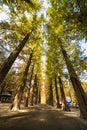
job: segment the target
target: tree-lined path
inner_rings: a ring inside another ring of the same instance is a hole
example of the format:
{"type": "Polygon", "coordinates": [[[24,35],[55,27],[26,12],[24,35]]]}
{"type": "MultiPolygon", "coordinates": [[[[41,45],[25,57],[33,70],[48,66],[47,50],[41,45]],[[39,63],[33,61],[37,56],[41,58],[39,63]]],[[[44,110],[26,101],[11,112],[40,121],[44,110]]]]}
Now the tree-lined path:
{"type": "Polygon", "coordinates": [[[38,105],[31,107],[28,109],[21,109],[20,112],[10,113],[8,111],[8,116],[6,115],[0,117],[0,130],[87,130],[87,122],[84,120],[79,118],[78,115],[76,115],[78,110],[74,112],[64,112],[61,110],[55,109],[55,108],[48,105],[38,105]]]}
{"type": "Polygon", "coordinates": [[[0,112],[1,116],[0,121],[0,130],[6,129],[17,130],[35,130],[39,129],[46,130],[50,129],[55,130],[76,130],[83,130],[87,129],[87,66],[87,5],[87,0],[25,0],[0,0],[0,112]],[[48,105],[37,105],[43,103],[48,105]],[[9,103],[9,106],[4,103],[9,103]],[[74,110],[75,112],[71,111],[74,110]],[[9,110],[9,112],[6,111],[9,110]]]}

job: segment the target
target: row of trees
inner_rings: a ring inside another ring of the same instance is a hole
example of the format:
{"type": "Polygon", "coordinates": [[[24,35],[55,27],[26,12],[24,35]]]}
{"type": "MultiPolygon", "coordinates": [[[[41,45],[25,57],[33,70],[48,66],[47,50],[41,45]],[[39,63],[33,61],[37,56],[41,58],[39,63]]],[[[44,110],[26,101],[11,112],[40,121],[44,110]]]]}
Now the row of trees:
{"type": "Polygon", "coordinates": [[[9,18],[10,19],[6,19],[6,21],[2,21],[0,22],[1,42],[2,46],[1,47],[0,45],[2,54],[6,57],[5,60],[6,61],[1,61],[0,66],[0,86],[1,92],[5,91],[6,90],[5,87],[9,89],[8,90],[13,91],[14,96],[13,101],[10,107],[12,111],[13,110],[17,110],[21,108],[20,107],[21,102],[24,92],[26,92],[25,105],[26,106],[28,107],[28,98],[31,91],[32,94],[31,99],[31,103],[33,106],[33,99],[35,103],[36,104],[39,100],[40,102],[40,90],[41,70],[41,57],[43,49],[43,43],[44,37],[42,27],[44,20],[43,16],[40,14],[39,16],[38,14],[41,8],[41,3],[39,2],[34,1],[28,2],[23,0],[19,0],[13,1],[15,0],[11,1],[1,1],[1,9],[4,10],[4,8],[7,8],[7,14],[9,18]],[[9,78],[12,82],[13,80],[13,86],[11,83],[9,87],[5,85],[8,81],[10,84],[9,78]]]}
{"type": "Polygon", "coordinates": [[[50,91],[49,94],[48,101],[46,101],[50,104],[52,104],[53,97],[52,92],[52,83],[54,79],[56,90],[57,106],[60,107],[59,103],[59,99],[58,92],[56,85],[56,78],[58,81],[60,86],[61,96],[63,101],[64,107],[65,110],[69,110],[69,108],[66,103],[63,85],[63,83],[62,82],[65,76],[66,80],[70,80],[72,84],[79,105],[81,117],[85,119],[87,119],[87,96],[82,86],[79,76],[82,72],[87,70],[87,64],[85,58],[82,54],[80,44],[83,40],[86,41],[86,38],[87,36],[85,32],[86,32],[86,26],[87,26],[85,22],[87,11],[87,1],[82,1],[84,0],[78,1],[80,0],[75,1],[61,0],[62,1],[56,0],[50,0],[50,5],[48,9],[47,10],[47,21],[46,26],[47,34],[46,36],[48,44],[47,61],[46,70],[47,76],[49,80],[48,91],[50,91]]]}
{"type": "Polygon", "coordinates": [[[87,12],[86,8],[87,4],[87,0],[74,0],[69,1],[67,0],[50,0],[49,3],[50,6],[47,10],[47,20],[45,20],[41,14],[42,3],[40,1],[30,0],[31,1],[23,0],[6,0],[8,1],[1,0],[0,3],[1,4],[0,8],[2,11],[6,9],[8,18],[10,18],[5,21],[0,21],[0,34],[1,32],[0,41],[0,51],[1,55],[0,66],[0,88],[2,93],[4,87],[9,79],[13,79],[13,86],[11,86],[14,92],[14,97],[13,102],[10,108],[13,110],[19,110],[24,91],[27,91],[25,103],[25,106],[28,106],[28,97],[32,91],[31,101],[33,106],[33,98],[36,105],[38,99],[40,102],[40,87],[36,86],[41,86],[42,74],[42,70],[41,57],[42,57],[44,38],[47,43],[48,47],[46,51],[47,62],[46,67],[46,74],[48,86],[46,84],[46,88],[48,93],[47,102],[48,104],[53,105],[53,96],[52,87],[54,82],[55,86],[57,103],[57,107],[61,108],[60,107],[58,91],[57,82],[59,82],[61,95],[63,104],[63,110],[70,110],[66,103],[64,90],[62,80],[63,76],[71,81],[71,82],[77,98],[80,110],[81,116],[82,118],[87,119],[87,97],[85,92],[79,79],[79,76],[82,72],[87,70],[86,58],[82,54],[80,44],[83,40],[86,41],[86,26],[87,26],[85,21],[87,12]],[[47,27],[43,31],[43,23],[47,27]],[[5,60],[2,58],[5,57],[5,60]],[[31,82],[34,81],[34,84],[31,82]],[[45,36],[44,34],[45,31],[45,36]]]}

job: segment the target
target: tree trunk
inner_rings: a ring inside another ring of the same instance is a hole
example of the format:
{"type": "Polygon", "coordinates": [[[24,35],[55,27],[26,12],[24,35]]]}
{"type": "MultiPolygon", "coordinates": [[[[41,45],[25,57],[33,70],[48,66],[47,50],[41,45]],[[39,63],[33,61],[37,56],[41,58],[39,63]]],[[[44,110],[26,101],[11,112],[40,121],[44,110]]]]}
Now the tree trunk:
{"type": "Polygon", "coordinates": [[[10,106],[10,110],[14,111],[18,111],[20,109],[19,102],[19,93],[17,91],[17,93],[12,104],[10,106]]]}
{"type": "Polygon", "coordinates": [[[87,120],[87,98],[86,94],[83,89],[78,77],[74,69],[74,68],[71,63],[65,50],[64,50],[62,45],[60,43],[61,50],[65,60],[68,70],[72,84],[75,91],[75,92],[78,102],[80,110],[81,117],[87,120]]]}
{"type": "Polygon", "coordinates": [[[32,90],[31,100],[30,105],[33,106],[34,102],[34,85],[31,87],[33,87],[32,90]]]}
{"type": "Polygon", "coordinates": [[[23,106],[28,107],[29,99],[30,91],[32,78],[33,77],[34,65],[33,65],[30,78],[29,87],[27,91],[27,95],[25,101],[25,105],[23,106]]]}
{"type": "Polygon", "coordinates": [[[3,81],[5,77],[9,71],[11,67],[15,60],[18,56],[25,44],[28,40],[32,32],[31,32],[29,33],[28,33],[20,43],[18,46],[19,47],[16,47],[10,55],[2,65],[0,68],[0,86],[3,81]]]}
{"type": "Polygon", "coordinates": [[[48,97],[49,95],[48,100],[47,102],[48,104],[53,106],[53,94],[52,83],[52,79],[48,80],[50,81],[49,86],[49,90],[48,90],[49,92],[48,95],[49,93],[48,97]]]}
{"type": "Polygon", "coordinates": [[[59,82],[61,95],[62,101],[62,109],[66,111],[70,111],[70,109],[66,102],[66,99],[63,86],[61,78],[59,76],[59,82]]]}
{"type": "Polygon", "coordinates": [[[39,81],[38,82],[38,87],[39,85],[38,90],[38,102],[40,105],[41,101],[41,93],[39,81]]]}
{"type": "Polygon", "coordinates": [[[33,54],[33,50],[32,53],[30,55],[29,59],[27,63],[26,70],[25,68],[24,74],[22,80],[22,84],[19,88],[14,100],[11,107],[12,110],[17,110],[20,109],[20,105],[23,93],[24,89],[26,85],[26,83],[28,72],[32,58],[33,54]],[[15,108],[16,109],[14,109],[14,108],[15,108]]]}
{"type": "Polygon", "coordinates": [[[28,107],[29,98],[30,92],[30,87],[31,87],[30,85],[27,91],[26,96],[24,102],[24,107],[28,107]]]}
{"type": "Polygon", "coordinates": [[[57,80],[55,75],[55,88],[56,96],[56,100],[57,104],[56,102],[57,108],[61,108],[61,106],[59,102],[59,97],[58,93],[57,80]]]}
{"type": "Polygon", "coordinates": [[[37,79],[37,74],[35,74],[35,82],[34,86],[35,90],[35,106],[38,102],[38,92],[37,79]]]}

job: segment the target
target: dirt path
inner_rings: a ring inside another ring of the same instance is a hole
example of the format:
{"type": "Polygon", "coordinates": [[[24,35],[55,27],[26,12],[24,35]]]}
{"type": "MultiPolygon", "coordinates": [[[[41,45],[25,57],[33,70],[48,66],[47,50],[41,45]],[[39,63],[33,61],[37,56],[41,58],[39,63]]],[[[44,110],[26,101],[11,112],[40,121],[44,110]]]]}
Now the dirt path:
{"type": "Polygon", "coordinates": [[[87,121],[83,120],[78,117],[78,113],[77,115],[73,115],[76,113],[70,112],[64,112],[60,110],[58,110],[52,107],[45,105],[38,105],[40,106],[31,107],[28,109],[24,109],[23,111],[23,109],[18,112],[7,112],[6,110],[8,109],[4,109],[2,110],[3,112],[0,113],[1,114],[0,121],[0,130],[87,130],[87,121]],[[5,110],[5,113],[2,113],[4,112],[5,110]]]}

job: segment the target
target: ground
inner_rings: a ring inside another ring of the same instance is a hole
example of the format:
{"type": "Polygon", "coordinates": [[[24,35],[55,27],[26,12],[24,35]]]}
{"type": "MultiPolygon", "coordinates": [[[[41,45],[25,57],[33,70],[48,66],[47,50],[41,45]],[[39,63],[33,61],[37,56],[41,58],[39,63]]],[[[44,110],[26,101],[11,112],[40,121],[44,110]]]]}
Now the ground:
{"type": "Polygon", "coordinates": [[[79,109],[75,109],[75,108],[70,111],[72,112],[65,112],[61,110],[59,110],[53,107],[46,105],[39,105],[27,108],[27,109],[22,108],[20,111],[16,112],[10,112],[9,109],[9,104],[0,104],[0,130],[87,130],[87,121],[80,118],[79,115],[79,109]]]}

